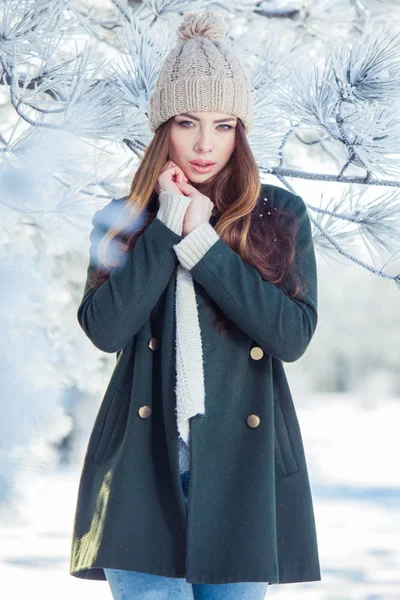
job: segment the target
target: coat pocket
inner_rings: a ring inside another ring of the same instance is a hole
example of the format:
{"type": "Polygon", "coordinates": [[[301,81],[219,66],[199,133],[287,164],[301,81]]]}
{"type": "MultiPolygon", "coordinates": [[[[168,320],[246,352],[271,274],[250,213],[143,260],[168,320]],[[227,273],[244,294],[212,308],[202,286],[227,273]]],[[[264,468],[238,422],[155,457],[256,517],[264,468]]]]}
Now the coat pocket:
{"type": "Polygon", "coordinates": [[[275,445],[276,467],[278,476],[286,476],[298,472],[299,468],[296,459],[295,451],[288,425],[280,402],[278,397],[275,397],[274,406],[275,432],[275,445]]]}
{"type": "Polygon", "coordinates": [[[118,422],[125,411],[121,411],[127,394],[116,388],[113,394],[103,421],[103,426],[100,433],[99,438],[94,451],[93,460],[99,464],[103,463],[107,455],[111,449],[111,441],[114,440],[114,445],[118,441],[115,434],[121,435],[120,427],[117,428],[118,422]]]}

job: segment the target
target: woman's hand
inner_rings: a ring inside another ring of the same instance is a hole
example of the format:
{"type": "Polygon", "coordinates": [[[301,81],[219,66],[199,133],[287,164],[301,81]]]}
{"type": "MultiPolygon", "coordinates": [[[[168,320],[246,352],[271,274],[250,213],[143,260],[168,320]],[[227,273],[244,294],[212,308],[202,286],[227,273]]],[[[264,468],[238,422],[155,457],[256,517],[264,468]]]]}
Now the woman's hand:
{"type": "Polygon", "coordinates": [[[186,211],[183,224],[182,233],[185,236],[202,223],[208,223],[211,217],[214,204],[208,197],[202,194],[194,187],[186,182],[178,181],[176,183],[180,191],[178,193],[188,196],[192,199],[188,208],[186,211]]]}
{"type": "Polygon", "coordinates": [[[187,177],[177,164],[171,160],[166,163],[159,175],[157,182],[154,189],[159,194],[161,190],[172,193],[182,195],[181,191],[176,184],[177,182],[181,183],[182,182],[187,183],[188,181],[187,177]]]}

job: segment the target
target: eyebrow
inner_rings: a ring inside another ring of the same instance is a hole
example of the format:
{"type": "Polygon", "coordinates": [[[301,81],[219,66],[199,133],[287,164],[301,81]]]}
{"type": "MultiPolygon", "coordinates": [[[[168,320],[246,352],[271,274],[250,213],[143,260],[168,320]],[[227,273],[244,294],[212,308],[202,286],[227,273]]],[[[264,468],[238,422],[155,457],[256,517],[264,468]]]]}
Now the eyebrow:
{"type": "MultiPolygon", "coordinates": [[[[236,119],[231,117],[230,118],[226,118],[213,121],[213,123],[219,123],[227,121],[236,121],[236,119]]],[[[182,113],[179,115],[176,116],[184,116],[194,119],[192,120],[200,121],[200,119],[188,113],[182,113]]]]}

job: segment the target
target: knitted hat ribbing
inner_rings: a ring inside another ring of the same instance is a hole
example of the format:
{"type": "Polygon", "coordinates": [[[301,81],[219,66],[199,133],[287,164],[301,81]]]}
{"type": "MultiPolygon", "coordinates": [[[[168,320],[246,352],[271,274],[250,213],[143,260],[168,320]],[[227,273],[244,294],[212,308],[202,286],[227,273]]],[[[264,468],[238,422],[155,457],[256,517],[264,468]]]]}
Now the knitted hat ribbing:
{"type": "Polygon", "coordinates": [[[242,66],[237,58],[222,41],[225,36],[225,26],[222,14],[217,12],[205,11],[199,13],[192,12],[186,13],[177,33],[177,44],[167,57],[161,70],[154,91],[148,101],[148,128],[153,132],[164,122],[174,116],[190,110],[224,112],[242,119],[247,134],[252,128],[253,101],[250,86],[242,66]]]}

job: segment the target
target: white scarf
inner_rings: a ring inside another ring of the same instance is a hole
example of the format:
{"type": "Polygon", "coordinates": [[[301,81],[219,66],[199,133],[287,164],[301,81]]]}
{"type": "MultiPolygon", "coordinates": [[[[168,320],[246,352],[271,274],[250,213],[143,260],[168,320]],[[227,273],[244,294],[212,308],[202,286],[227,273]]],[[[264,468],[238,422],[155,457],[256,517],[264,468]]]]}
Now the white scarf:
{"type": "Polygon", "coordinates": [[[200,326],[193,280],[187,269],[178,264],[177,271],[175,311],[176,309],[176,367],[177,375],[175,392],[176,390],[177,405],[176,409],[178,432],[185,443],[189,446],[189,419],[197,414],[205,414],[205,397],[202,342],[200,326]]]}
{"type": "MultiPolygon", "coordinates": [[[[197,414],[205,414],[205,392],[202,343],[200,325],[193,279],[188,271],[220,237],[210,224],[204,223],[196,228],[196,233],[185,237],[173,247],[181,263],[177,267],[175,306],[176,328],[176,411],[178,434],[188,447],[190,434],[189,419],[197,414]]],[[[168,192],[160,191],[159,197],[160,207],[156,217],[181,236],[184,216],[191,201],[189,197],[168,192]]],[[[188,450],[180,442],[182,452],[188,450]]]]}

